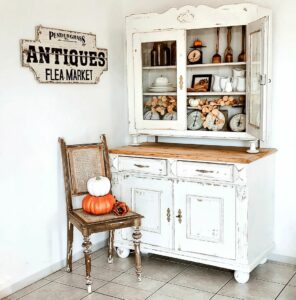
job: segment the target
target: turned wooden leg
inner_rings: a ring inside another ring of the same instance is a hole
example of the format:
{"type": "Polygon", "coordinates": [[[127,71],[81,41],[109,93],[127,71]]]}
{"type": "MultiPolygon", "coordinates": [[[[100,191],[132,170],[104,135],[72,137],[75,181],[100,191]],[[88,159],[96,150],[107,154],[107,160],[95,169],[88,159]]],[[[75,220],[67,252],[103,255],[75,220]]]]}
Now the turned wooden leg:
{"type": "Polygon", "coordinates": [[[113,263],[114,246],[114,230],[110,230],[109,232],[108,249],[108,263],[113,263]]]}
{"type": "Polygon", "coordinates": [[[92,242],[91,244],[89,236],[84,236],[84,240],[82,244],[84,251],[85,260],[86,274],[86,284],[88,293],[91,293],[91,287],[92,283],[91,278],[90,272],[91,274],[91,248],[92,242]]]}
{"type": "Polygon", "coordinates": [[[66,271],[68,272],[72,272],[72,254],[73,236],[73,224],[68,221],[67,224],[67,262],[66,271]]]}
{"type": "Polygon", "coordinates": [[[141,261],[140,244],[140,240],[142,235],[140,231],[139,226],[136,226],[133,233],[133,238],[135,254],[135,264],[136,274],[139,282],[140,280],[141,282],[142,266],[141,261]]]}

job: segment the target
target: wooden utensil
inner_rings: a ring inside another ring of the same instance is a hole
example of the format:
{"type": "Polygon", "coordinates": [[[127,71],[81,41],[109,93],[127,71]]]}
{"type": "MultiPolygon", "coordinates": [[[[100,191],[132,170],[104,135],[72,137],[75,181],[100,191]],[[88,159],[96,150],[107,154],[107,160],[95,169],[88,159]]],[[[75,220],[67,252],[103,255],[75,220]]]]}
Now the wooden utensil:
{"type": "Polygon", "coordinates": [[[216,52],[212,58],[212,63],[221,63],[222,59],[221,60],[221,55],[219,53],[219,40],[220,28],[217,28],[217,39],[216,48],[216,52]]]}
{"type": "Polygon", "coordinates": [[[224,61],[228,63],[233,62],[233,51],[231,47],[232,32],[230,31],[232,31],[232,27],[227,27],[227,48],[225,50],[224,57],[224,61]]]}
{"type": "Polygon", "coordinates": [[[246,46],[246,27],[244,26],[242,26],[242,52],[239,54],[238,59],[239,62],[245,62],[246,60],[246,48],[245,50],[246,46]]]}

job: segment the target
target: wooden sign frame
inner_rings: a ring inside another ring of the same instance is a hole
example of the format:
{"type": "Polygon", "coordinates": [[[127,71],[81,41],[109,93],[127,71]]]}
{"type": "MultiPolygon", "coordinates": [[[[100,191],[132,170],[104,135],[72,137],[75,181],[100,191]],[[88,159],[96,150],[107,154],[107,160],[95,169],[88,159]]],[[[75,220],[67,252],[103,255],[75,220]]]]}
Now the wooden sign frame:
{"type": "Polygon", "coordinates": [[[99,48],[96,47],[96,35],[89,33],[84,33],[59,29],[44,27],[40,25],[36,27],[36,40],[21,40],[21,46],[22,66],[30,68],[34,73],[37,80],[41,83],[89,83],[94,84],[99,82],[100,77],[103,72],[108,70],[108,53],[107,49],[99,48]]]}

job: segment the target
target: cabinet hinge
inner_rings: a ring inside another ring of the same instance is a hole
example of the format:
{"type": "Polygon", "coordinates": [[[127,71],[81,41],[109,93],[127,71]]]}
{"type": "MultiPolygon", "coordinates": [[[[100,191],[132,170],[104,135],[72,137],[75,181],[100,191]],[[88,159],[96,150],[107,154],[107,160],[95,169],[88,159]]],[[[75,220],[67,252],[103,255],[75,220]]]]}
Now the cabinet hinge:
{"type": "Polygon", "coordinates": [[[180,208],[178,211],[178,216],[177,214],[176,219],[177,217],[180,224],[182,223],[182,212],[180,208]]]}
{"type": "Polygon", "coordinates": [[[179,87],[181,91],[183,88],[183,77],[181,74],[179,77],[179,87]]]}
{"type": "Polygon", "coordinates": [[[259,78],[260,85],[266,85],[267,81],[267,75],[265,74],[261,74],[260,73],[259,78]]]}

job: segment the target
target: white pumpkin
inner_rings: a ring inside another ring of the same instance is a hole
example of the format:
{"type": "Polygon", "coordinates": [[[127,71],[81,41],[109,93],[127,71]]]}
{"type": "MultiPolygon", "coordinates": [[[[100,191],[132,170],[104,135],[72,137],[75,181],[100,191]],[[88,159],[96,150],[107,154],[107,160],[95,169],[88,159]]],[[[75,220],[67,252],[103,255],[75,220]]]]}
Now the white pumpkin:
{"type": "Polygon", "coordinates": [[[111,186],[110,181],[107,177],[101,176],[97,176],[99,177],[94,177],[89,179],[87,183],[87,189],[89,193],[90,194],[94,196],[103,196],[109,193],[111,186]]]}
{"type": "Polygon", "coordinates": [[[189,105],[192,107],[197,107],[199,105],[200,101],[200,99],[191,98],[190,100],[189,98],[189,105]]]}

